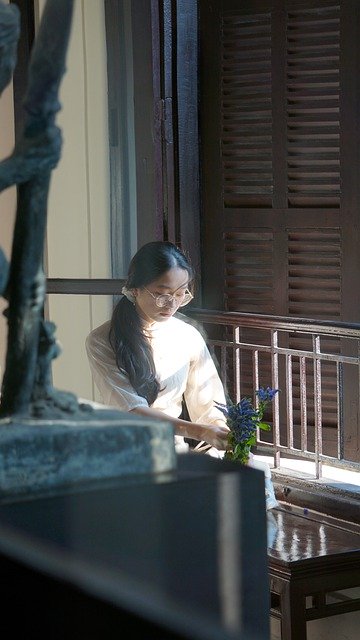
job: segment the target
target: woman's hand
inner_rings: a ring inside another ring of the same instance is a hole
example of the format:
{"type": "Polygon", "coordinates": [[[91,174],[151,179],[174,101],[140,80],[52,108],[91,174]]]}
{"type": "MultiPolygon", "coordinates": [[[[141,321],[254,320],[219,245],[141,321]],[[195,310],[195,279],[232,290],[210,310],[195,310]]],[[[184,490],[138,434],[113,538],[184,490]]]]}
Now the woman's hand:
{"type": "Polygon", "coordinates": [[[230,430],[227,426],[223,425],[201,425],[197,424],[196,426],[200,429],[201,440],[209,444],[219,450],[226,450],[228,445],[228,435],[230,430]]]}

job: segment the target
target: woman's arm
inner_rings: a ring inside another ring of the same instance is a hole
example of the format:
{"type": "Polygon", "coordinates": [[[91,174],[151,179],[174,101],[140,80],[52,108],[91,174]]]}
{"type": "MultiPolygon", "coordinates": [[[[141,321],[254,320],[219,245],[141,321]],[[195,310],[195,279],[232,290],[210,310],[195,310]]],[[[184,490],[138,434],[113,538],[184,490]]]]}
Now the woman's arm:
{"type": "Polygon", "coordinates": [[[172,417],[158,410],[151,407],[137,407],[129,412],[135,413],[167,422],[173,424],[175,435],[179,435],[184,437],[206,442],[212,446],[220,450],[225,450],[227,447],[227,440],[229,429],[226,425],[209,424],[209,425],[191,422],[178,418],[172,417]]]}

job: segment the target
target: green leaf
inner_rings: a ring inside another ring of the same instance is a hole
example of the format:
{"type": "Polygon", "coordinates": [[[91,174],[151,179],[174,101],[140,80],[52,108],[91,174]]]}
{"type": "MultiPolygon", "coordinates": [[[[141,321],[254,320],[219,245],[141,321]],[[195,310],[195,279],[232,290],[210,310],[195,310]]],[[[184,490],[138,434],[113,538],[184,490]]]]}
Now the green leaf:
{"type": "Polygon", "coordinates": [[[260,422],[259,424],[258,422],[258,427],[262,430],[268,431],[271,430],[271,426],[267,423],[260,422]]]}

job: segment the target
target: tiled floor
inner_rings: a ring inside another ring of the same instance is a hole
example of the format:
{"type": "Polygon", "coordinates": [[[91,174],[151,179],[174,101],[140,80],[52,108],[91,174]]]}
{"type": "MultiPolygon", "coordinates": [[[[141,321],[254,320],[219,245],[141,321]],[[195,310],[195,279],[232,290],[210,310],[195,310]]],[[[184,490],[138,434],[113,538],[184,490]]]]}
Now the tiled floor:
{"type": "MultiPolygon", "coordinates": [[[[358,640],[360,636],[360,612],[356,612],[348,613],[343,615],[333,616],[329,618],[311,621],[307,623],[307,640],[358,640]]],[[[279,620],[271,619],[270,626],[270,640],[281,640],[280,627],[279,620]]]]}

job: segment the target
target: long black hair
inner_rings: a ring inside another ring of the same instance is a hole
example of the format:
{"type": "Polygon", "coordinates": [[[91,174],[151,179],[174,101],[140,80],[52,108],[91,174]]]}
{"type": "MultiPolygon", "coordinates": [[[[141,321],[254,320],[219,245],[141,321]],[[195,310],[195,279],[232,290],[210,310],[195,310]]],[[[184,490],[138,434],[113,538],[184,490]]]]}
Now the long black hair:
{"type": "MultiPolygon", "coordinates": [[[[160,386],[156,373],[152,349],[141,318],[136,310],[134,302],[123,296],[118,302],[114,309],[111,321],[109,337],[111,345],[114,351],[118,368],[127,374],[132,385],[139,395],[145,398],[150,406],[155,401],[160,390],[160,386]]],[[[178,267],[187,271],[189,278],[189,286],[191,287],[194,275],[190,262],[182,251],[173,243],[166,241],[155,241],[143,245],[134,256],[130,263],[125,287],[128,291],[146,286],[174,267],[178,267]]]]}

